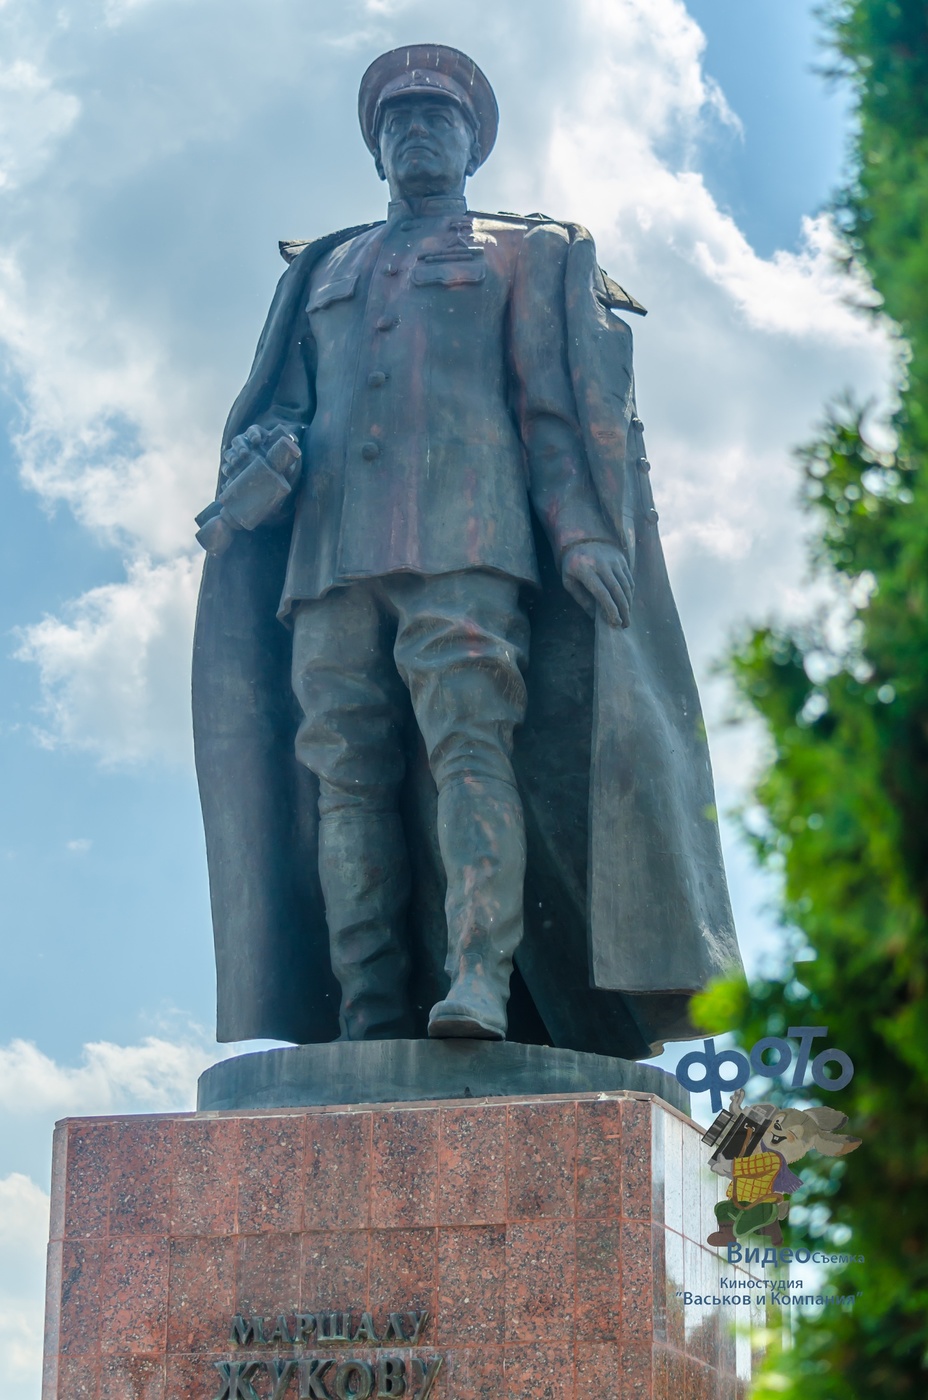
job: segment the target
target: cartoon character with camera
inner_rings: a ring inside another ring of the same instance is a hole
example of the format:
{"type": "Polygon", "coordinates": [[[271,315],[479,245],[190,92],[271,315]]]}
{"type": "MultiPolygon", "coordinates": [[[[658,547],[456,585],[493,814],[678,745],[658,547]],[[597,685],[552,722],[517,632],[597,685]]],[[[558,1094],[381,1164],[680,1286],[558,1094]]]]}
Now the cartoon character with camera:
{"type": "Polygon", "coordinates": [[[714,1173],[731,1179],[726,1198],[714,1207],[720,1229],[707,1236],[707,1244],[721,1247],[753,1234],[767,1237],[774,1246],[782,1243],[781,1223],[788,1217],[790,1197],[803,1183],[789,1167],[812,1149],[829,1156],[845,1155],[859,1147],[861,1139],[843,1135],[838,1131],[848,1122],[847,1116],[826,1106],[809,1109],[780,1109],[766,1102],[743,1107],[743,1089],[732,1094],[729,1109],[723,1109],[701,1140],[714,1148],[709,1166],[714,1173]]]}

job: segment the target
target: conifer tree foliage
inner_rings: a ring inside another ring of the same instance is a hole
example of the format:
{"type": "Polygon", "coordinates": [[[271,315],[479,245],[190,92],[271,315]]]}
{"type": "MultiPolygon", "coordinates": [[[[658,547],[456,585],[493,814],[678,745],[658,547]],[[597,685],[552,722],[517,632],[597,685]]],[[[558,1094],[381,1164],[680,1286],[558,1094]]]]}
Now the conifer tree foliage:
{"type": "Polygon", "coordinates": [[[853,178],[835,208],[852,256],[866,270],[905,347],[895,428],[899,446],[890,456],[868,444],[860,414],[838,413],[802,455],[804,500],[815,526],[815,567],[826,572],[846,599],[851,621],[837,644],[812,628],[759,628],[734,652],[730,664],[739,692],[767,729],[774,755],[754,794],[765,817],[753,839],[760,859],[783,873],[782,917],[806,949],[781,979],[717,987],[702,999],[699,1011],[709,1027],[738,1025],[743,1046],[794,1024],[828,1025],[828,1042],[852,1054],[856,1077],[840,1094],[819,1098],[850,1114],[849,1130],[864,1140],[852,1157],[829,1164],[817,1158],[804,1221],[791,1227],[795,1247],[818,1235],[841,1242],[866,1261],[842,1266],[825,1291],[860,1294],[854,1307],[811,1310],[799,1323],[792,1347],[772,1355],[751,1394],[808,1400],[921,1399],[928,1395],[928,764],[928,5],[925,0],[834,0],[822,11],[839,75],[852,86],[856,109],[853,178]]]}

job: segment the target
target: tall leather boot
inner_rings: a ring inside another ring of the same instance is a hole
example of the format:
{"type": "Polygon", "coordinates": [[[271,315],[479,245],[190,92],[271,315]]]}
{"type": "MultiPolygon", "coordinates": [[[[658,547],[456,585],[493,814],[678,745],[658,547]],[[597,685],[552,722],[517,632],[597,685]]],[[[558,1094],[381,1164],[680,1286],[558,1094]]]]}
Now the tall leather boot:
{"type": "Polygon", "coordinates": [[[319,839],[319,871],[326,908],[332,967],[341,989],[340,1027],[342,1040],[375,1040],[407,1037],[413,1034],[409,994],[409,958],[405,943],[406,910],[410,886],[406,846],[400,818],[397,814],[371,814],[343,809],[321,815],[319,839]]]}
{"type": "Polygon", "coordinates": [[[452,983],[445,999],[432,1008],[429,1020],[429,1037],[505,1039],[507,1024],[506,1010],[514,954],[523,934],[523,893],[526,851],[522,807],[518,791],[510,784],[498,779],[467,778],[455,780],[438,794],[439,843],[447,877],[446,915],[448,934],[448,953],[445,969],[452,983]]]}

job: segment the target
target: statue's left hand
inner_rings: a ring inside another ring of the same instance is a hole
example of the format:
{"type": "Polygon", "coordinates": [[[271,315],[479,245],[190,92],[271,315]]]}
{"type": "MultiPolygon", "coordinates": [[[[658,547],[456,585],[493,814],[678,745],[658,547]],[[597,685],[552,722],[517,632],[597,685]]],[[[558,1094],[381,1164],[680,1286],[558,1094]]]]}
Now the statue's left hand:
{"type": "Polygon", "coordinates": [[[594,616],[597,605],[608,624],[614,626],[628,627],[635,583],[629,565],[623,552],[618,546],[602,541],[582,541],[570,547],[564,554],[561,565],[564,587],[590,617],[594,616]]]}

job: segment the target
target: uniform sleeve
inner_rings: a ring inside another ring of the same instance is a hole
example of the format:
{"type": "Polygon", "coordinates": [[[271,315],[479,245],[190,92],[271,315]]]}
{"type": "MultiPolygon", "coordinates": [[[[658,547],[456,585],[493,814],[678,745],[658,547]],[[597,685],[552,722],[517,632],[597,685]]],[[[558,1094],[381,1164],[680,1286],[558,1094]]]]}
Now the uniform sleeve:
{"type": "Polygon", "coordinates": [[[616,543],[614,535],[604,519],[589,471],[577,419],[577,411],[566,358],[566,326],[564,296],[564,273],[568,244],[567,232],[555,225],[537,225],[523,239],[514,277],[511,310],[511,366],[515,384],[515,405],[528,465],[530,497],[558,560],[570,546],[582,541],[597,540],[616,543]]]}
{"type": "MultiPolygon", "coordinates": [[[[309,330],[300,338],[299,331],[305,327],[305,319],[300,316],[270,406],[256,418],[257,425],[270,432],[280,426],[295,437],[303,455],[301,474],[304,480],[306,476],[306,428],[315,410],[315,345],[309,330]]],[[[298,480],[296,487],[267,518],[264,523],[271,525],[286,520],[293,514],[301,485],[298,480]]]]}
{"type": "Polygon", "coordinates": [[[302,446],[304,429],[311,420],[315,409],[315,346],[310,332],[302,315],[298,320],[297,332],[302,331],[302,336],[294,334],[270,405],[257,419],[258,424],[270,431],[280,423],[295,433],[302,446]]]}

